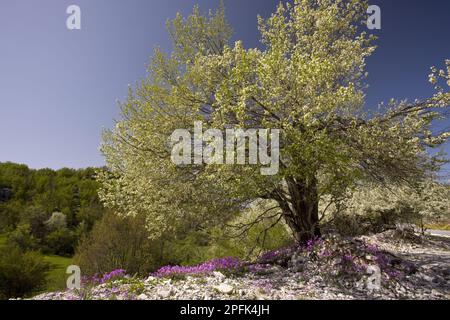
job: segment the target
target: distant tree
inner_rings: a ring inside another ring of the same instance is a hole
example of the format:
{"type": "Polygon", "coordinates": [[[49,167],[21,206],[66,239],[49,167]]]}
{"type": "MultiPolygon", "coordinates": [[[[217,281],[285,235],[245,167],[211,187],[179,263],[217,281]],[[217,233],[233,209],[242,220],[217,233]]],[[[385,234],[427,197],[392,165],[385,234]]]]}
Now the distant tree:
{"type": "Polygon", "coordinates": [[[52,254],[62,256],[71,256],[74,254],[77,243],[77,236],[76,232],[67,228],[61,228],[53,231],[48,234],[45,238],[43,242],[45,245],[43,248],[44,253],[52,254]]]}
{"type": "Polygon", "coordinates": [[[0,203],[0,232],[7,232],[11,231],[16,228],[20,221],[20,212],[23,210],[21,205],[17,201],[13,201],[15,202],[0,203]]]}
{"type": "Polygon", "coordinates": [[[81,208],[80,190],[78,186],[76,184],[72,189],[72,197],[70,205],[70,215],[69,224],[74,227],[77,223],[77,215],[79,212],[81,208]]]}
{"type": "Polygon", "coordinates": [[[98,176],[102,184],[101,196],[107,205],[123,215],[145,214],[150,231],[154,237],[183,223],[201,224],[220,223],[256,199],[266,199],[277,204],[266,216],[271,218],[275,213],[288,224],[297,242],[303,242],[320,234],[319,222],[323,213],[318,210],[321,201],[337,202],[360,180],[372,181],[382,185],[420,182],[442,163],[442,158],[427,155],[427,147],[435,147],[446,141],[450,133],[430,130],[433,121],[446,115],[442,111],[450,105],[450,93],[443,88],[450,84],[450,59],[443,70],[433,68],[430,78],[437,92],[430,97],[420,101],[394,101],[371,113],[364,112],[366,61],[375,49],[373,36],[366,34],[360,22],[366,20],[367,5],[366,1],[316,0],[296,0],[291,4],[280,4],[273,15],[266,20],[258,18],[263,48],[246,49],[241,41],[230,44],[231,29],[226,21],[223,7],[208,17],[202,16],[198,8],[186,19],[179,14],[168,26],[174,50],[169,56],[157,49],[149,69],[149,76],[130,92],[127,100],[121,105],[122,117],[113,130],[105,132],[102,149],[109,169],[98,176]],[[274,176],[262,176],[258,165],[215,165],[175,166],[170,159],[169,138],[175,129],[192,128],[194,121],[203,121],[203,129],[250,128],[281,129],[280,155],[280,172],[274,176]]]}
{"type": "Polygon", "coordinates": [[[67,220],[66,215],[60,212],[54,212],[50,218],[45,222],[45,224],[49,230],[59,230],[67,227],[67,220]]]}
{"type": "Polygon", "coordinates": [[[46,223],[50,216],[42,206],[33,206],[25,207],[21,214],[21,223],[29,225],[31,234],[36,238],[41,239],[45,236],[47,232],[46,223]]]}
{"type": "Polygon", "coordinates": [[[39,243],[39,239],[35,238],[31,232],[31,228],[29,224],[20,224],[16,229],[8,234],[7,239],[7,243],[14,246],[19,248],[24,251],[33,250],[37,250],[39,243]]]}

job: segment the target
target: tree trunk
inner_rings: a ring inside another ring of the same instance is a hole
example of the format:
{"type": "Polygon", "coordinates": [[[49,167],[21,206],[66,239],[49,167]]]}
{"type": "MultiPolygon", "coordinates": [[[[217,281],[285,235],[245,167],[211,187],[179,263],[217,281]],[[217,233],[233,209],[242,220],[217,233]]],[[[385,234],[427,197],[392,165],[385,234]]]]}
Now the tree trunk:
{"type": "Polygon", "coordinates": [[[312,238],[321,236],[319,225],[319,219],[318,206],[319,200],[317,188],[317,180],[313,178],[309,180],[301,180],[293,178],[287,178],[286,181],[288,189],[289,199],[279,194],[276,199],[281,208],[283,213],[283,217],[290,228],[296,241],[299,243],[305,243],[312,238]]]}

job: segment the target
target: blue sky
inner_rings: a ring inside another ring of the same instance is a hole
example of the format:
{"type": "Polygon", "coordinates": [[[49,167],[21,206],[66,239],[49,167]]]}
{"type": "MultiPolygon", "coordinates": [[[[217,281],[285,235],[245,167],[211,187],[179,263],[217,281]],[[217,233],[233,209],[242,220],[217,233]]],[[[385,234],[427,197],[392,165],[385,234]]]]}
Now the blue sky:
{"type": "MultiPolygon", "coordinates": [[[[0,5],[0,161],[10,161],[28,164],[31,168],[49,168],[99,166],[103,165],[103,159],[98,150],[102,128],[112,127],[113,119],[119,117],[116,100],[125,98],[128,86],[145,76],[145,68],[154,47],[170,48],[165,28],[166,19],[174,17],[177,11],[188,14],[197,2],[204,11],[217,7],[219,0],[41,0],[1,0],[0,5]],[[73,3],[81,7],[82,14],[82,30],[70,31],[66,28],[66,8],[73,3]]],[[[378,49],[368,62],[369,77],[368,81],[367,102],[370,107],[393,98],[424,98],[432,93],[427,77],[430,65],[441,65],[445,58],[450,58],[450,0],[373,0],[369,3],[380,5],[382,12],[382,30],[375,33],[379,36],[378,49]]],[[[279,1],[267,0],[225,0],[228,18],[233,26],[235,39],[242,39],[247,47],[257,46],[259,42],[256,20],[257,13],[268,17],[279,1]]],[[[440,125],[448,127],[449,121],[440,125]]]]}

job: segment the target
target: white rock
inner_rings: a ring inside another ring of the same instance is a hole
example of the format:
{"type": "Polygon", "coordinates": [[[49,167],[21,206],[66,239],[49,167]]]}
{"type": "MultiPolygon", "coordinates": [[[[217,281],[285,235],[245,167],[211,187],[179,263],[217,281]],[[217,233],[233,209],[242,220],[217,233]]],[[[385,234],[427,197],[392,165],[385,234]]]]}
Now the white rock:
{"type": "Polygon", "coordinates": [[[148,300],[148,296],[145,294],[140,294],[137,298],[140,300],[148,300]]]}
{"type": "Polygon", "coordinates": [[[216,271],[214,271],[213,274],[214,277],[220,279],[218,280],[222,280],[225,279],[225,275],[223,273],[216,271]]]}
{"type": "Polygon", "coordinates": [[[231,294],[234,290],[233,286],[223,283],[219,285],[214,287],[218,292],[225,294],[231,294]]]}
{"type": "Polygon", "coordinates": [[[157,279],[156,277],[150,276],[143,282],[148,283],[150,283],[156,281],[157,279]]]}
{"type": "Polygon", "coordinates": [[[172,291],[171,289],[167,289],[165,290],[161,290],[157,292],[158,296],[164,299],[168,298],[172,295],[172,291]]]}

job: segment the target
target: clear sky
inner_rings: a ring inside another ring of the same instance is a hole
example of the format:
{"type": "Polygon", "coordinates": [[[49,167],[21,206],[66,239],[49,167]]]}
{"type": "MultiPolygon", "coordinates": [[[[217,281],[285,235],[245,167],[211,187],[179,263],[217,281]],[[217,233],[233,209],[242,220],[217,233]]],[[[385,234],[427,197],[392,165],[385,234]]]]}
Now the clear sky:
{"type": "MultiPolygon", "coordinates": [[[[36,0],[0,0],[0,161],[10,161],[28,164],[31,168],[49,168],[99,166],[103,165],[103,159],[98,150],[102,128],[111,127],[114,119],[119,117],[116,100],[125,98],[128,86],[145,76],[145,68],[154,47],[170,48],[165,28],[166,19],[174,17],[177,11],[187,14],[197,2],[204,11],[217,7],[219,0],[36,0]],[[82,30],[69,31],[66,27],[66,8],[73,3],[81,7],[82,30]]],[[[424,98],[432,93],[427,77],[430,65],[441,65],[445,58],[450,58],[450,0],[373,0],[369,3],[380,5],[382,12],[382,30],[375,33],[380,36],[378,49],[368,62],[369,77],[368,81],[367,102],[371,107],[391,98],[424,98]]],[[[246,47],[258,46],[259,38],[256,23],[256,15],[268,16],[274,9],[278,1],[270,0],[225,0],[228,17],[235,31],[234,38],[243,40],[246,47]]],[[[440,126],[449,127],[448,121],[440,126]]]]}

